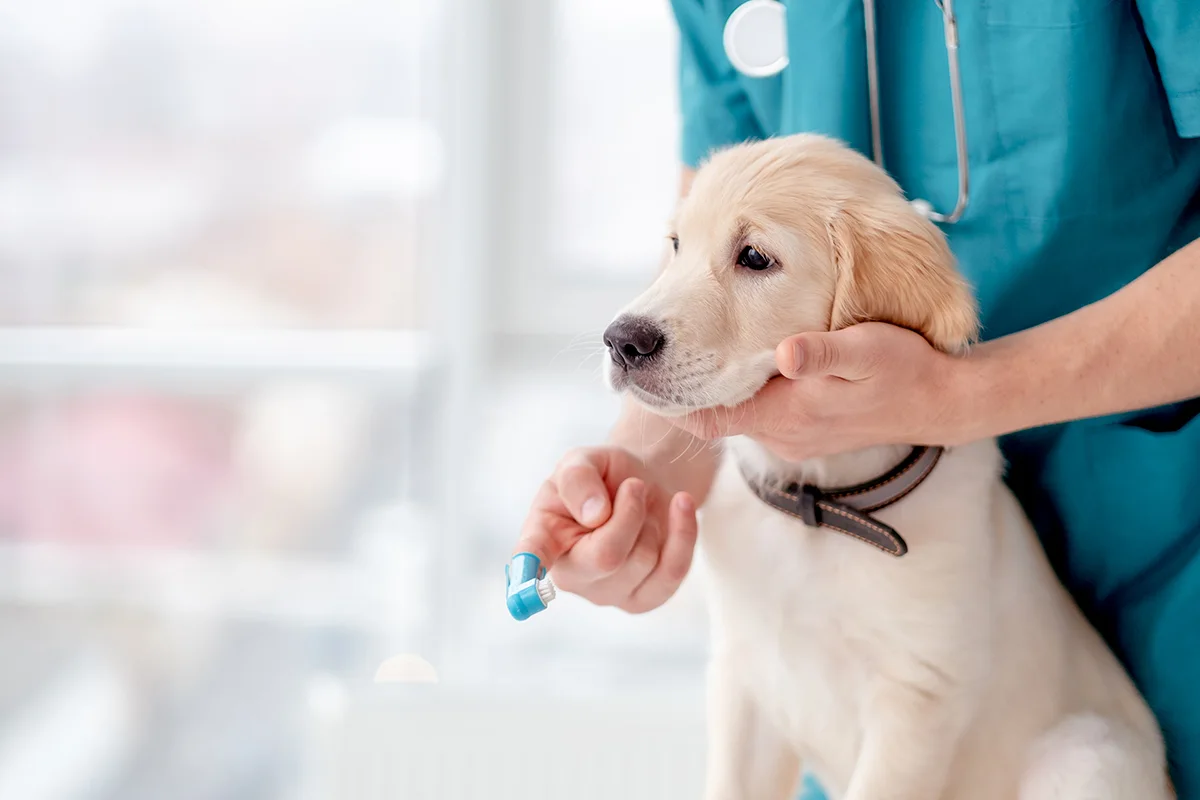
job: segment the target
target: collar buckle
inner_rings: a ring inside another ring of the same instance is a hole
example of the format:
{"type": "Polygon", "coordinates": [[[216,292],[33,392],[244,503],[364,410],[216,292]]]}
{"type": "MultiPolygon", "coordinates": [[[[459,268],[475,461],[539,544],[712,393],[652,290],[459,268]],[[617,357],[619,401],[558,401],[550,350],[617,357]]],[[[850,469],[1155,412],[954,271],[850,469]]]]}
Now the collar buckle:
{"type": "Polygon", "coordinates": [[[818,516],[817,502],[821,495],[820,491],[817,487],[810,485],[801,486],[794,482],[784,487],[783,491],[793,503],[793,513],[797,516],[807,525],[811,527],[818,527],[820,523],[818,516]]]}

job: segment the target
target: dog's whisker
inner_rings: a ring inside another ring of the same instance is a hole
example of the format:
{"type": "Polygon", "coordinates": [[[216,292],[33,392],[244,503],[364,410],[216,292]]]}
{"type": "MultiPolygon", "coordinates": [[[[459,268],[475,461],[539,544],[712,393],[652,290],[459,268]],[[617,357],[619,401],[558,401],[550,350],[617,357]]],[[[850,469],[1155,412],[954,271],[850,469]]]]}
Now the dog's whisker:
{"type": "MultiPolygon", "coordinates": [[[[655,442],[650,445],[649,449],[655,448],[668,438],[674,431],[674,426],[668,423],[668,426],[664,433],[655,442]]],[[[642,417],[643,431],[643,437],[644,435],[644,426],[645,416],[642,417]]],[[[644,446],[644,439],[643,444],[644,446]]]]}
{"type": "Polygon", "coordinates": [[[556,353],[549,361],[549,365],[553,366],[558,359],[568,353],[584,351],[585,349],[589,357],[599,352],[604,352],[606,348],[594,344],[582,342],[574,345],[567,345],[556,353]]]}
{"type": "Polygon", "coordinates": [[[560,354],[564,352],[584,346],[589,347],[597,347],[603,350],[604,346],[599,340],[602,336],[602,332],[586,331],[572,337],[562,349],[558,351],[560,354]]]}
{"type": "Polygon", "coordinates": [[[705,445],[703,440],[695,437],[694,440],[689,442],[685,452],[685,459],[691,461],[702,452],[705,445]],[[693,453],[693,447],[695,448],[693,453]]]}
{"type": "Polygon", "coordinates": [[[573,344],[585,338],[594,338],[599,339],[604,335],[602,330],[591,329],[591,330],[584,331],[574,336],[569,342],[573,344]]]}
{"type": "Polygon", "coordinates": [[[747,414],[747,405],[749,406],[751,415],[751,425],[753,426],[755,403],[755,396],[751,395],[748,403],[744,403],[741,405],[741,409],[737,423],[740,425],[745,419],[747,414]]]}
{"type": "Polygon", "coordinates": [[[645,452],[645,425],[646,415],[641,413],[639,420],[639,444],[643,452],[645,452]]]}
{"type": "Polygon", "coordinates": [[[685,445],[682,451],[670,461],[670,464],[674,464],[681,460],[691,448],[693,441],[698,437],[693,437],[685,440],[685,445]]]}
{"type": "MultiPolygon", "coordinates": [[[[602,355],[604,351],[602,350],[598,350],[584,354],[574,369],[578,370],[581,369],[586,365],[588,361],[594,358],[598,355],[602,355]]],[[[603,360],[598,365],[599,370],[603,368],[603,360]]]]}

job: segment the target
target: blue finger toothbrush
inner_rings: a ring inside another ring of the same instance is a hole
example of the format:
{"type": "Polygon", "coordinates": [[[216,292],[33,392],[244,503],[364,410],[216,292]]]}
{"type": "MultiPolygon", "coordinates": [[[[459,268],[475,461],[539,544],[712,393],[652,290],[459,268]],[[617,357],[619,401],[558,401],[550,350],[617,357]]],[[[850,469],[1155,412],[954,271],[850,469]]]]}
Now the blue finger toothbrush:
{"type": "Polygon", "coordinates": [[[505,569],[507,585],[507,607],[513,617],[518,621],[522,621],[546,609],[548,605],[556,596],[556,589],[537,556],[526,552],[514,555],[505,569]]]}

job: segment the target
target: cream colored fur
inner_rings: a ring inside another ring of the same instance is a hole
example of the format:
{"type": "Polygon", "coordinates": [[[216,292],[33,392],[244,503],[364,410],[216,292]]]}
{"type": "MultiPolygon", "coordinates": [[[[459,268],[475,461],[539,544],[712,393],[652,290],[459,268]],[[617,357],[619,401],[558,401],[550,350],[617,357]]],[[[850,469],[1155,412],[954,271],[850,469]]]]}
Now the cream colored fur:
{"type": "MultiPolygon", "coordinates": [[[[732,461],[766,475],[832,486],[866,480],[900,462],[906,448],[884,447],[801,463],[784,463],[748,439],[730,439],[726,462],[702,514],[702,541],[711,574],[713,635],[710,686],[709,800],[786,800],[794,796],[801,767],[816,773],[834,800],[1160,800],[1171,797],[1160,733],[1155,720],[1120,665],[1057,581],[1022,510],[1001,481],[1002,459],[993,440],[949,450],[927,481],[901,502],[877,513],[906,537],[911,552],[898,560],[831,530],[814,530],[769,508],[751,494],[732,461]]],[[[775,375],[774,348],[787,335],[881,319],[916,330],[949,353],[967,347],[978,330],[973,302],[939,231],[910,208],[893,182],[870,162],[829,139],[796,136],[736,147],[717,154],[699,172],[674,224],[679,243],[653,285],[622,312],[654,321],[666,334],[665,348],[647,364],[627,371],[610,364],[611,381],[660,413],[739,404],[775,375]],[[778,262],[756,273],[734,263],[747,243],[778,262]]]]}

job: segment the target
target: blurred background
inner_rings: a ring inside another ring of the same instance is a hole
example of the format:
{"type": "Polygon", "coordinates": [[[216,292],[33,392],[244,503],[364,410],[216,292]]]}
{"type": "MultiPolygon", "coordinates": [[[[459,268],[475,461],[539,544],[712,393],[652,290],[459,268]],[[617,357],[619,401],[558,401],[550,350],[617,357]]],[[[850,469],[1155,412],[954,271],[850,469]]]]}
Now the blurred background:
{"type": "Polygon", "coordinates": [[[599,333],[615,310],[651,279],[676,188],[675,35],[665,0],[0,0],[0,800],[456,800],[544,795],[576,799],[700,796],[704,612],[693,582],[661,611],[635,618],[566,597],[528,624],[511,622],[504,607],[503,567],[533,492],[566,447],[601,440],[618,407],[601,383],[599,333]],[[396,654],[419,656],[436,670],[439,683],[376,683],[376,669],[396,654]]]}

